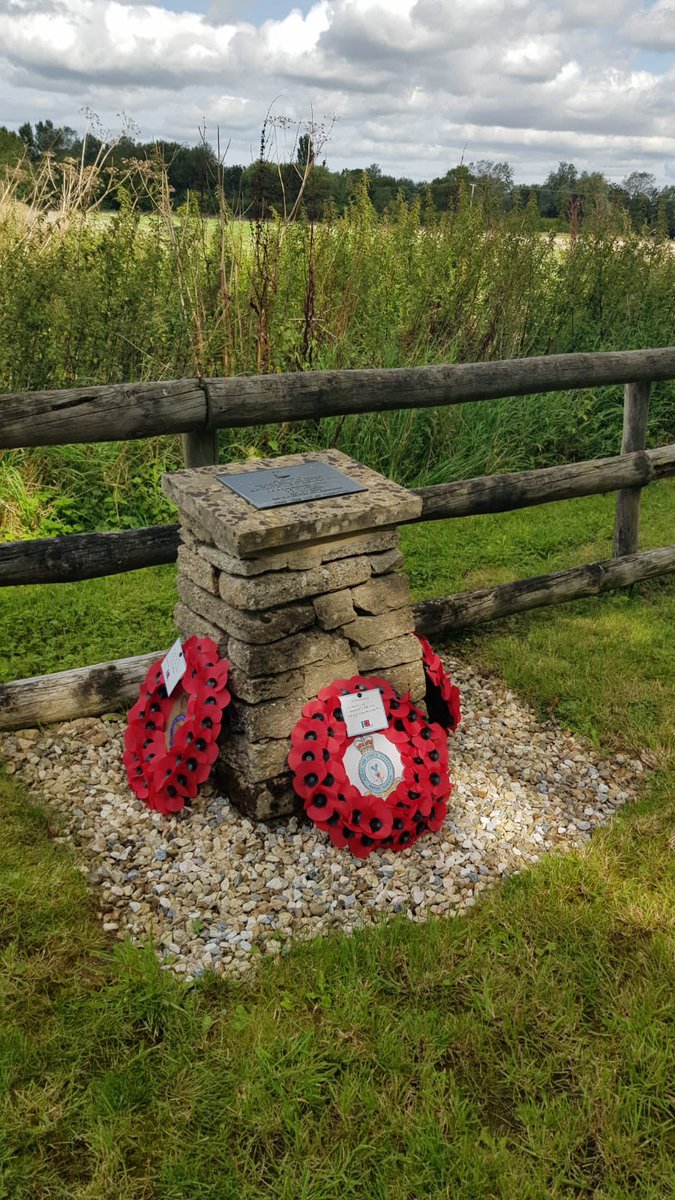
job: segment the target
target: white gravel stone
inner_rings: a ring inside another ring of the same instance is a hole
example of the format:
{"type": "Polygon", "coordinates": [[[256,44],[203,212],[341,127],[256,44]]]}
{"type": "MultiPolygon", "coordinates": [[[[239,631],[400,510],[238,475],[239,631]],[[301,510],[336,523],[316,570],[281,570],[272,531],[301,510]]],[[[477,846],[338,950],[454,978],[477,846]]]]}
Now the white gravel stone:
{"type": "Polygon", "coordinates": [[[543,723],[499,681],[478,675],[465,660],[446,660],[451,675],[462,689],[464,722],[450,740],[451,777],[455,783],[444,828],[403,854],[381,853],[362,862],[332,847],[322,832],[293,816],[267,826],[244,819],[216,789],[207,784],[191,807],[171,819],[150,811],[129,791],[122,763],[125,720],[86,718],[43,729],[0,734],[0,756],[7,770],[50,806],[62,825],[58,840],[70,842],[97,898],[104,930],[142,944],[150,935],[165,966],[188,978],[209,970],[236,976],[250,972],[263,954],[278,958],[292,942],[340,929],[345,933],[401,913],[416,922],[469,909],[488,885],[525,869],[548,852],[577,849],[623,804],[633,800],[649,762],[617,755],[611,760],[552,721],[543,723]]]}

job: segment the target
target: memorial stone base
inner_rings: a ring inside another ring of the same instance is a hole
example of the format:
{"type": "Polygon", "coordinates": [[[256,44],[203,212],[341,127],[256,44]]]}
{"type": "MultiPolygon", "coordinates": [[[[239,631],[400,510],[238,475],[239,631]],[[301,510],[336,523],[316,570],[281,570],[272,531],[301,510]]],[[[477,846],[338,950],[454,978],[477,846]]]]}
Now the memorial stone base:
{"type": "Polygon", "coordinates": [[[398,541],[397,523],[420,515],[421,499],[335,450],[234,464],[180,471],[164,477],[164,488],[178,505],[181,521],[175,623],[182,636],[209,635],[231,665],[232,703],[226,713],[216,771],[217,782],[243,812],[259,820],[292,812],[298,804],[286,763],[290,736],[304,705],[333,680],[358,674],[383,676],[400,692],[409,692],[419,702],[426,692],[420,645],[415,635],[411,598],[398,541]],[[224,485],[217,477],[269,468],[279,472],[295,465],[326,462],[363,487],[360,492],[259,510],[224,485]]]}

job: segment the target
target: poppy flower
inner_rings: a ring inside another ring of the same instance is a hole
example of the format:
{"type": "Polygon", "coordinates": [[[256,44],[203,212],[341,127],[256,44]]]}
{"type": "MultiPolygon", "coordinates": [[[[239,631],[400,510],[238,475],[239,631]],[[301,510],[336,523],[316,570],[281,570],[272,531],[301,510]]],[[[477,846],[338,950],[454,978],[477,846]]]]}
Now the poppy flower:
{"type": "Polygon", "coordinates": [[[185,690],[196,692],[203,689],[215,692],[222,691],[226,686],[229,675],[229,664],[225,661],[205,663],[196,668],[194,677],[191,671],[185,681],[185,690]]]}
{"type": "Polygon", "coordinates": [[[212,737],[217,737],[222,723],[224,707],[223,700],[224,692],[214,691],[200,681],[196,689],[192,693],[186,692],[189,697],[188,712],[191,718],[209,718],[210,722],[203,728],[210,729],[217,725],[212,737]]]}
{"type": "Polygon", "coordinates": [[[353,801],[345,821],[354,831],[372,837],[375,841],[379,841],[391,834],[393,819],[393,811],[382,798],[374,797],[360,797],[353,801]]]}
{"type": "Polygon", "coordinates": [[[358,797],[358,793],[346,781],[340,790],[330,795],[330,812],[325,810],[318,813],[316,817],[311,818],[319,829],[330,834],[336,827],[344,825],[353,798],[358,797]]]}
{"type": "Polygon", "coordinates": [[[123,764],[125,768],[130,786],[139,799],[144,799],[148,796],[149,786],[146,778],[143,760],[138,752],[133,749],[128,749],[124,751],[123,760],[123,764]]]}
{"type": "Polygon", "coordinates": [[[352,835],[351,830],[345,832],[345,828],[339,821],[334,825],[326,826],[326,831],[332,844],[339,849],[344,849],[351,844],[349,839],[352,835]]]}
{"type": "Polygon", "coordinates": [[[170,780],[166,785],[152,789],[146,801],[148,807],[165,815],[172,815],[180,811],[185,806],[185,797],[179,793],[170,780]]]}
{"type": "Polygon", "coordinates": [[[438,832],[441,828],[447,814],[447,803],[441,800],[434,802],[430,811],[426,819],[428,827],[432,832],[438,832]]]}
{"type": "Polygon", "coordinates": [[[441,659],[431,646],[427,639],[420,635],[417,635],[423,650],[423,664],[426,680],[426,695],[425,699],[430,721],[438,724],[447,732],[454,731],[461,721],[461,696],[459,688],[453,684],[446,672],[441,659]]]}
{"type": "Polygon", "coordinates": [[[165,686],[161,663],[163,660],[156,660],[147,670],[144,683],[148,693],[153,693],[161,687],[165,686]]]}
{"type": "Polygon", "coordinates": [[[335,813],[341,819],[344,806],[344,801],[340,798],[340,794],[323,788],[319,785],[313,794],[311,800],[306,803],[305,810],[310,819],[318,825],[329,827],[328,823],[335,813]]]}
{"type": "Polygon", "coordinates": [[[339,679],[333,682],[319,691],[316,700],[311,702],[311,705],[324,704],[329,700],[349,693],[351,680],[339,679]]]}
{"type": "Polygon", "coordinates": [[[302,717],[293,731],[293,747],[302,749],[321,748],[324,753],[324,761],[327,761],[326,752],[329,758],[335,755],[338,749],[340,742],[335,736],[336,731],[334,725],[330,726],[326,722],[322,722],[312,717],[308,718],[302,717]]]}
{"type": "Polygon", "coordinates": [[[297,793],[307,804],[312,802],[315,794],[319,789],[322,777],[324,773],[323,765],[312,759],[300,763],[294,773],[294,786],[297,793]]]}
{"type": "Polygon", "coordinates": [[[138,698],[128,713],[128,724],[135,722],[144,720],[146,716],[146,711],[149,700],[152,693],[147,691],[144,685],[141,685],[141,690],[138,698]]]}

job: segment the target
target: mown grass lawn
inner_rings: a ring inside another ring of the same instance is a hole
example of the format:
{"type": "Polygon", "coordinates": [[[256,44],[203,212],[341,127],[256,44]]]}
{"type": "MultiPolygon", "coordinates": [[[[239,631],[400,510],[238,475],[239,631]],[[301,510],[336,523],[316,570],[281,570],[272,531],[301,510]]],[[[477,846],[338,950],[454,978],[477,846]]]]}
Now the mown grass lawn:
{"type": "MultiPolygon", "coordinates": [[[[0,849],[1,1022],[0,1027],[0,1197],[15,1200],[346,1200],[452,1200],[576,1198],[659,1200],[674,1195],[673,840],[675,809],[674,662],[675,588],[663,580],[619,595],[520,617],[462,640],[460,648],[487,669],[499,669],[529,700],[610,748],[650,748],[656,767],[642,801],[594,838],[585,854],[551,858],[497,889],[466,916],[415,926],[401,918],[351,937],[317,940],[264,967],[253,985],[207,979],[188,989],[159,969],[150,951],[110,946],[93,917],[84,882],[66,848],[51,838],[50,817],[7,778],[0,779],[4,823],[0,849]]],[[[3,677],[160,647],[171,637],[172,572],[168,569],[59,589],[30,589],[2,597],[3,677]],[[147,604],[149,578],[158,584],[147,604]]],[[[407,562],[418,593],[427,595],[606,556],[613,502],[599,498],[500,517],[407,531],[407,562]]],[[[673,541],[673,488],[660,484],[644,494],[644,545],[673,541]]]]}

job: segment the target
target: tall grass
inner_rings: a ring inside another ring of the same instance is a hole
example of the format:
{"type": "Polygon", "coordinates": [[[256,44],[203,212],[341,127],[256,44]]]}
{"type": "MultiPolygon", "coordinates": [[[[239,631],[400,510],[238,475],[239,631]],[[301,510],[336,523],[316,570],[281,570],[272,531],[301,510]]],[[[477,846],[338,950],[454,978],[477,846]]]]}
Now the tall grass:
{"type": "MultiPolygon", "coordinates": [[[[235,219],[223,203],[217,218],[203,218],[193,203],[174,212],[164,173],[145,164],[114,181],[121,208],[104,219],[91,212],[92,181],[77,164],[48,164],[49,178],[9,181],[0,200],[0,391],[13,391],[172,377],[470,361],[580,350],[617,349],[672,344],[675,325],[675,261],[670,243],[659,235],[637,236],[615,214],[592,221],[565,244],[539,232],[535,209],[510,214],[488,228],[481,206],[464,200],[455,212],[437,215],[422,206],[397,202],[383,217],[375,214],[364,183],[343,215],[332,215],[320,224],[280,216],[257,225],[235,219]],[[140,195],[154,199],[150,217],[139,212],[140,195]]],[[[486,403],[447,409],[323,421],[320,426],[276,426],[272,409],[267,429],[222,433],[223,457],[323,444],[338,446],[407,483],[457,478],[483,472],[617,452],[622,400],[618,388],[486,403]]],[[[144,443],[27,451],[5,455],[0,494],[0,536],[122,525],[163,518],[169,510],[154,484],[163,467],[179,461],[174,439],[144,443]]],[[[666,384],[655,389],[650,434],[652,444],[671,437],[675,426],[675,389],[666,384]]]]}

